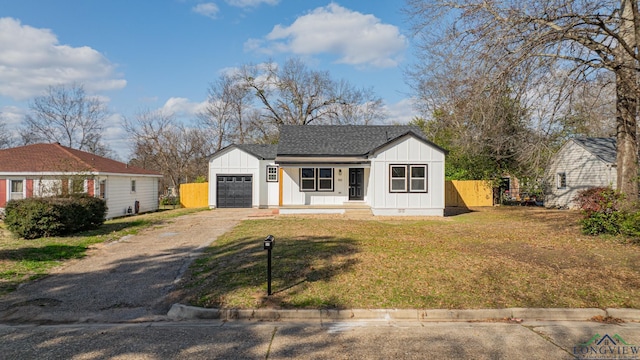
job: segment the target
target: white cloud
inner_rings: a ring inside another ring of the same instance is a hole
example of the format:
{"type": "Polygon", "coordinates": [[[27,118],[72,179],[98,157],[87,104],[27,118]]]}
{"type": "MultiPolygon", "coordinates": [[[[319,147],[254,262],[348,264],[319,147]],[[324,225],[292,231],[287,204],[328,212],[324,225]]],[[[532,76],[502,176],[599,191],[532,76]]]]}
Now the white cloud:
{"type": "Polygon", "coordinates": [[[7,125],[9,129],[17,129],[26,114],[26,110],[15,106],[5,106],[0,108],[0,121],[7,125]]]}
{"type": "Polygon", "coordinates": [[[66,45],[60,45],[55,34],[50,29],[40,29],[21,24],[19,20],[6,17],[0,19],[0,96],[6,96],[16,100],[23,100],[38,95],[48,86],[53,85],[77,83],[83,84],[88,91],[99,91],[125,88],[126,80],[120,78],[115,72],[115,66],[99,52],[87,46],[79,47],[73,47],[66,45]]]}
{"type": "Polygon", "coordinates": [[[318,8],[298,18],[289,26],[276,25],[270,33],[266,35],[264,39],[249,39],[245,44],[245,50],[250,51],[256,51],[268,54],[289,52],[294,54],[307,56],[327,53],[339,56],[338,62],[353,65],[368,65],[376,67],[396,67],[408,45],[408,39],[400,33],[398,27],[388,24],[384,24],[377,17],[349,10],[334,3],[318,8]]]}
{"type": "Polygon", "coordinates": [[[243,7],[256,7],[264,3],[264,4],[271,5],[273,6],[278,4],[280,0],[226,0],[226,3],[232,6],[245,8],[243,7]]]}
{"type": "Polygon", "coordinates": [[[408,99],[403,99],[396,103],[392,104],[385,104],[384,109],[388,116],[385,122],[389,124],[406,124],[411,121],[414,117],[418,115],[414,107],[414,99],[410,98],[406,98],[408,99]]]}
{"type": "Polygon", "coordinates": [[[215,20],[219,11],[219,7],[214,3],[201,3],[192,8],[193,11],[199,14],[209,17],[215,20]]]}
{"type": "Polygon", "coordinates": [[[206,106],[206,101],[198,103],[189,101],[189,99],[177,97],[173,97],[168,99],[160,110],[160,111],[178,116],[192,116],[197,114],[204,110],[206,106]]]}

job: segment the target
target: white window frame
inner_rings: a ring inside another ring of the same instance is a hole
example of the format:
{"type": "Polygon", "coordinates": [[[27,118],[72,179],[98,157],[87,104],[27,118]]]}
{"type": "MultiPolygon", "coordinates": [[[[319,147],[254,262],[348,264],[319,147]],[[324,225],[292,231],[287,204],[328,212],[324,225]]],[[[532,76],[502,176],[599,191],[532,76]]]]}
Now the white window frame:
{"type": "Polygon", "coordinates": [[[410,165],[409,168],[408,178],[410,179],[408,180],[409,186],[409,192],[421,192],[425,193],[428,192],[427,182],[428,174],[428,169],[426,164],[422,165],[410,165]],[[424,176],[422,177],[414,177],[413,174],[413,169],[415,168],[423,168],[424,170],[424,176]],[[422,180],[423,188],[421,189],[414,189],[413,185],[414,181],[415,180],[422,180]]]}
{"type": "Polygon", "coordinates": [[[334,168],[320,168],[306,167],[304,168],[300,168],[300,192],[334,192],[334,168]],[[313,169],[313,177],[303,177],[303,169],[313,169]],[[330,174],[329,176],[320,177],[320,172],[326,172],[326,170],[329,170],[330,174]],[[313,188],[309,187],[305,187],[305,182],[310,183],[311,179],[313,182],[313,188]],[[329,184],[328,188],[325,184],[327,183],[329,184]]]}
{"type": "Polygon", "coordinates": [[[428,164],[389,164],[389,193],[428,193],[428,164]],[[412,170],[416,168],[424,168],[424,177],[414,177],[412,170]],[[404,171],[404,177],[396,176],[394,177],[394,168],[403,169],[404,171]],[[414,189],[413,182],[415,180],[421,180],[424,188],[418,189],[414,189]],[[403,184],[403,188],[394,188],[394,184],[403,184]]]}
{"type": "Polygon", "coordinates": [[[269,182],[278,182],[279,180],[279,167],[276,165],[267,165],[266,171],[267,171],[266,181],[269,182]]]}
{"type": "Polygon", "coordinates": [[[391,164],[389,168],[389,189],[391,193],[402,193],[407,192],[407,180],[408,176],[407,172],[408,168],[407,165],[395,165],[391,164]],[[404,169],[404,177],[395,176],[394,178],[394,168],[404,169]],[[401,183],[404,185],[402,189],[394,189],[394,183],[398,184],[401,183]],[[402,182],[399,181],[402,180],[402,182]]]}
{"type": "Polygon", "coordinates": [[[9,179],[9,200],[17,200],[24,199],[25,197],[25,193],[26,181],[23,179],[9,179]],[[13,188],[13,184],[16,183],[20,183],[21,185],[21,190],[20,192],[16,191],[14,193],[13,188]]]}
{"type": "Polygon", "coordinates": [[[135,193],[136,191],[136,181],[137,180],[133,179],[131,181],[131,193],[135,193]]]}
{"type": "Polygon", "coordinates": [[[557,189],[563,189],[567,187],[567,183],[566,172],[558,172],[556,177],[556,181],[557,189]]]}

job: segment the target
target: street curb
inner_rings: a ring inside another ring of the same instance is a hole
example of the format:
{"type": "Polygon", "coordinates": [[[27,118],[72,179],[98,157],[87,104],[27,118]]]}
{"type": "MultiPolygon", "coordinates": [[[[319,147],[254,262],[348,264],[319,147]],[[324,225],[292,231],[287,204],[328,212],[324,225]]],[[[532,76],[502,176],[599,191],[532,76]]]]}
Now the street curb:
{"type": "Polygon", "coordinates": [[[179,304],[173,304],[167,315],[169,319],[177,321],[182,320],[208,319],[225,321],[240,320],[273,321],[294,320],[325,321],[368,320],[404,321],[435,322],[510,320],[519,322],[527,320],[532,321],[585,321],[610,318],[626,321],[640,321],[640,309],[605,309],[589,308],[579,309],[557,308],[518,308],[496,309],[455,310],[437,309],[426,310],[408,309],[350,309],[340,310],[334,309],[316,310],[310,309],[292,310],[270,309],[209,309],[179,304]]]}

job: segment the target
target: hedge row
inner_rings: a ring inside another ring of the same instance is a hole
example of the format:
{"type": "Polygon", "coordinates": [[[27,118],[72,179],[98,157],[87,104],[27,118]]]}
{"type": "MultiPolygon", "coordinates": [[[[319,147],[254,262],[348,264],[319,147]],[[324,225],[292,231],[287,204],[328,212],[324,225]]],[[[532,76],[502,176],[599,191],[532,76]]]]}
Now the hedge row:
{"type": "Polygon", "coordinates": [[[41,237],[57,236],[69,234],[84,230],[95,229],[104,223],[107,210],[106,204],[104,200],[83,194],[74,194],[65,197],[33,198],[9,201],[6,206],[4,221],[10,231],[17,235],[26,239],[33,239],[41,237]]]}

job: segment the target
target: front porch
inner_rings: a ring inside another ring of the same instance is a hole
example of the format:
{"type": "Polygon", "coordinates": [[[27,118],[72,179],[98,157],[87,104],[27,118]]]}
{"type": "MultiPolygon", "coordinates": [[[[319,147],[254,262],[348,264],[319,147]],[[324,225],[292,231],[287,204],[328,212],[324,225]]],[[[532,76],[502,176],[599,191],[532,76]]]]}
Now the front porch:
{"type": "Polygon", "coordinates": [[[345,214],[372,215],[371,208],[370,206],[363,202],[346,202],[342,204],[320,205],[283,205],[279,207],[279,214],[283,215],[300,214],[345,214]]]}

